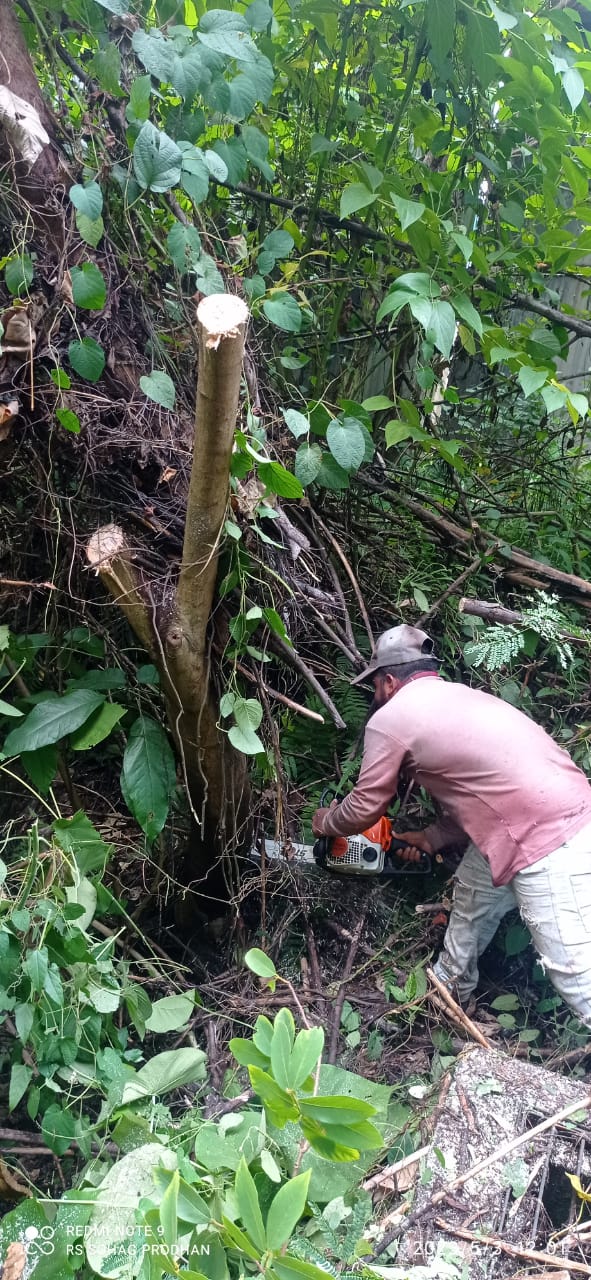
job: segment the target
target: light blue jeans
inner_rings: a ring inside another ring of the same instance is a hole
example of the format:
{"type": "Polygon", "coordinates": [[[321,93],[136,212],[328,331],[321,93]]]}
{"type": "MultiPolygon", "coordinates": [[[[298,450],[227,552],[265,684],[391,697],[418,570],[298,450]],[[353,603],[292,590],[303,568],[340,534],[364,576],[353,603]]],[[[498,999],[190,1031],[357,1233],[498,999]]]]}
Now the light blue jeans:
{"type": "Polygon", "coordinates": [[[517,906],[538,952],[540,964],[565,1002],[570,1006],[582,1023],[591,1027],[591,827],[590,823],[559,848],[517,873],[508,886],[493,886],[488,862],[473,843],[469,845],[457,872],[452,909],[442,951],[434,967],[435,974],[464,1001],[476,987],[478,980],[478,958],[492,939],[504,915],[517,906]]]}

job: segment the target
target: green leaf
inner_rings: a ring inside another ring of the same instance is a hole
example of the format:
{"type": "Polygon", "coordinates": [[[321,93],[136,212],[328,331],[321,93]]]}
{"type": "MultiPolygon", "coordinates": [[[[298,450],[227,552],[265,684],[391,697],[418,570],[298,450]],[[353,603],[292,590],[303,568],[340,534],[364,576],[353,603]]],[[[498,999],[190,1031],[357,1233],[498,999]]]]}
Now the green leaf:
{"type": "Polygon", "coordinates": [[[196,286],[199,291],[207,296],[216,293],[223,293],[225,290],[224,280],[213,258],[208,253],[202,253],[200,261],[196,268],[196,286]]]}
{"type": "Polygon", "coordinates": [[[266,1070],[269,1065],[269,1059],[258,1050],[254,1045],[251,1040],[239,1037],[235,1037],[229,1043],[229,1049],[241,1066],[256,1066],[266,1070]]]}
{"type": "Polygon", "coordinates": [[[508,1011],[517,1009],[520,1005],[520,1001],[518,995],[514,993],[508,993],[495,998],[491,1003],[491,1008],[502,1011],[508,1011]]]}
{"type": "Polygon", "coordinates": [[[244,726],[232,725],[228,731],[228,737],[233,747],[238,751],[246,755],[257,755],[265,751],[264,744],[257,734],[248,726],[244,726]]]}
{"type": "Polygon", "coordinates": [[[276,258],[287,257],[291,252],[294,246],[294,240],[292,235],[287,231],[280,229],[276,229],[266,235],[261,247],[276,258]]]}
{"type": "Polygon", "coordinates": [[[423,326],[426,338],[440,351],[444,358],[449,359],[456,332],[456,320],[454,312],[450,304],[440,299],[431,302],[422,298],[416,297],[410,301],[409,306],[414,316],[423,326]]]}
{"type": "Polygon", "coordinates": [[[144,75],[136,78],[131,85],[129,102],[126,111],[128,119],[135,123],[142,123],[148,120],[149,116],[151,91],[151,75],[144,75]]]}
{"type": "Polygon", "coordinates": [[[281,293],[277,292],[263,302],[263,311],[268,320],[277,327],[287,332],[294,333],[299,333],[302,325],[302,314],[299,304],[288,292],[281,293]]]}
{"type": "Polygon", "coordinates": [[[229,29],[204,31],[203,20],[197,33],[197,38],[205,47],[241,63],[256,64],[260,56],[256,46],[247,31],[229,29]]]}
{"type": "Polygon", "coordinates": [[[16,1108],[26,1092],[33,1075],[32,1068],[20,1063],[14,1063],[11,1069],[8,1096],[8,1109],[10,1113],[16,1108]]]}
{"type": "Polygon", "coordinates": [[[498,7],[494,0],[488,0],[490,10],[500,32],[511,30],[518,25],[518,18],[498,7]]]}
{"type": "Polygon", "coordinates": [[[175,142],[165,133],[157,129],[150,121],[145,121],[133,147],[133,164],[136,177],[141,187],[157,192],[166,192],[179,183],[181,174],[182,154],[175,142]]]}
{"type": "Polygon", "coordinates": [[[11,731],[5,740],[4,747],[5,754],[18,754],[22,751],[34,751],[41,747],[57,742],[66,735],[80,728],[104,701],[103,695],[98,692],[89,690],[76,690],[62,697],[52,697],[34,707],[22,722],[11,731]]]}
{"type": "MultiPolygon", "coordinates": [[[[177,220],[167,235],[167,248],[174,264],[182,275],[198,264],[201,254],[201,241],[197,230],[192,226],[186,226],[177,220]]],[[[206,192],[208,182],[207,177],[206,192]]]]}
{"type": "Polygon", "coordinates": [[[323,1050],[324,1042],[324,1030],[320,1026],[300,1031],[296,1038],[291,1052],[290,1073],[291,1087],[296,1090],[302,1087],[305,1081],[315,1068],[323,1050]]]}
{"type": "Polygon", "coordinates": [[[170,410],[174,409],[176,394],[174,383],[168,374],[161,370],[154,370],[148,375],[141,375],[140,380],[140,388],[150,400],[163,407],[170,410]]]}
{"type": "Polygon", "coordinates": [[[151,1014],[146,1020],[146,1028],[153,1033],[161,1034],[179,1029],[185,1026],[194,1012],[195,1006],[194,995],[186,993],[181,995],[174,995],[163,997],[153,1002],[151,1014]]]}
{"type": "Polygon", "coordinates": [[[180,1087],[184,1084],[197,1082],[206,1079],[206,1055],[202,1050],[193,1048],[181,1048],[161,1053],[150,1059],[137,1073],[134,1077],[126,1082],[123,1090],[122,1101],[123,1105],[139,1099],[163,1095],[180,1087]]]}
{"type": "Polygon", "coordinates": [[[407,439],[415,441],[422,441],[427,438],[427,433],[420,428],[413,427],[408,422],[397,419],[392,419],[385,425],[385,433],[386,447],[389,448],[407,439]]]}
{"type": "Polygon", "coordinates": [[[322,457],[316,480],[319,485],[335,492],[338,492],[349,487],[349,473],[339,465],[331,454],[324,452],[322,457]]]}
{"type": "Polygon", "coordinates": [[[38,993],[43,990],[45,981],[48,971],[49,965],[47,948],[43,947],[28,952],[23,964],[23,971],[29,976],[31,983],[32,991],[38,993]]]}
{"type": "Polygon", "coordinates": [[[390,194],[397,213],[403,232],[408,227],[421,219],[425,211],[425,205],[419,202],[411,201],[398,196],[394,193],[390,194]]]}
{"type": "Polygon", "coordinates": [[[73,434],[80,434],[81,426],[78,416],[74,411],[66,409],[56,409],[56,417],[62,427],[73,434]]]}
{"type": "Polygon", "coordinates": [[[261,33],[265,32],[270,23],[273,21],[273,10],[270,4],[265,0],[252,0],[245,11],[244,16],[250,29],[261,33]]]}
{"type": "Polygon", "coordinates": [[[466,323],[472,329],[482,338],[483,329],[482,319],[469,298],[463,293],[453,295],[453,306],[455,311],[466,323]]]}
{"type": "Polygon", "coordinates": [[[55,1102],[45,1112],[42,1122],[42,1133],[44,1141],[50,1149],[58,1156],[63,1156],[70,1146],[75,1134],[75,1124],[73,1116],[70,1112],[63,1109],[55,1102]]]}
{"type": "Polygon", "coordinates": [[[498,30],[493,19],[471,8],[465,7],[464,12],[466,23],[466,36],[464,46],[464,58],[466,62],[468,71],[472,70],[484,88],[488,87],[495,76],[496,72],[494,57],[500,54],[500,44],[498,30]]]}
{"type": "Polygon", "coordinates": [[[17,708],[1,699],[0,700],[0,715],[4,715],[13,718],[21,718],[24,713],[17,708]]]}
{"type": "MultiPolygon", "coordinates": [[[[233,706],[234,717],[239,727],[244,730],[251,729],[256,730],[259,726],[262,720],[263,714],[263,709],[261,703],[256,699],[246,699],[238,697],[234,699],[233,706]]],[[[262,616],[261,612],[258,616],[262,616]]]]}
{"type": "Polygon", "coordinates": [[[63,851],[72,858],[80,876],[85,876],[94,871],[102,871],[112,848],[102,838],[85,813],[79,811],[72,818],[56,820],[53,825],[54,839],[63,851]]]}
{"type": "Polygon", "coordinates": [[[294,1177],[277,1192],[272,1202],[268,1213],[266,1227],[266,1240],[267,1248],[275,1252],[280,1251],[287,1242],[304,1211],[306,1204],[311,1172],[309,1170],[294,1177]]]}
{"type": "Polygon", "coordinates": [[[69,197],[76,210],[83,214],[91,221],[97,220],[103,212],[103,197],[101,188],[95,180],[85,185],[75,184],[69,189],[69,197]]]}
{"type": "Polygon", "coordinates": [[[363,401],[362,408],[369,413],[387,409],[394,407],[394,402],[384,395],[376,395],[378,396],[371,397],[363,401]]]}
{"type": "Polygon", "coordinates": [[[300,1100],[300,1107],[303,1114],[324,1125],[329,1124],[347,1125],[361,1122],[376,1114],[376,1108],[371,1104],[360,1099],[355,1099],[348,1097],[327,1095],[300,1100]]]}
{"type": "Polygon", "coordinates": [[[52,744],[32,752],[21,752],[21,763],[33,784],[42,795],[46,795],[57,774],[58,753],[56,746],[52,744]]]}
{"type": "Polygon", "coordinates": [[[310,428],[309,417],[294,409],[282,409],[281,412],[288,428],[294,437],[297,439],[303,435],[309,434],[310,428]]]}
{"type": "Polygon", "coordinates": [[[258,1264],[260,1251],[255,1250],[250,1241],[249,1237],[233,1223],[222,1214],[222,1222],[224,1229],[224,1236],[239,1253],[244,1255],[258,1264]]]}
{"type": "Polygon", "coordinates": [[[75,305],[84,309],[93,310],[101,310],[104,306],[106,299],[106,286],[105,281],[98,267],[93,262],[86,262],[80,267],[72,267],[70,273],[72,285],[72,294],[75,305]]]}
{"type": "Polygon", "coordinates": [[[519,371],[518,376],[518,380],[523,390],[525,397],[527,398],[542,387],[547,380],[548,376],[547,371],[534,369],[530,366],[522,366],[519,371]]]}
{"type": "Polygon", "coordinates": [[[97,709],[80,729],[70,736],[70,747],[76,751],[85,751],[101,742],[109,736],[115,726],[125,714],[126,708],[117,703],[105,702],[97,709]]]}
{"type": "Polygon", "coordinates": [[[26,293],[33,279],[34,273],[32,258],[27,254],[11,257],[5,265],[4,276],[7,289],[14,296],[21,296],[26,293]]]}
{"type": "Polygon", "coordinates": [[[377,193],[361,183],[351,183],[346,186],[341,194],[340,205],[340,220],[350,217],[354,213],[359,210],[374,203],[377,198],[377,193]]]}
{"type": "Polygon", "coordinates": [[[295,456],[294,468],[296,476],[304,488],[314,481],[318,475],[321,466],[323,454],[320,445],[305,443],[299,446],[295,456]]]}
{"type": "Polygon", "coordinates": [[[103,48],[98,49],[88,64],[89,71],[106,93],[114,97],[121,96],[120,82],[121,70],[121,58],[118,46],[110,40],[103,48]]]}
{"type": "Polygon", "coordinates": [[[14,1019],[17,1032],[21,1041],[25,1043],[28,1041],[33,1025],[35,1018],[35,1013],[32,1004],[21,1004],[16,1006],[14,1013],[14,1019]]]}
{"type": "Polygon", "coordinates": [[[236,1172],[234,1187],[236,1200],[243,1225],[255,1246],[262,1251],[265,1249],[265,1230],[255,1182],[243,1156],[236,1172]]]}
{"type": "Polygon", "coordinates": [[[273,1270],[280,1280],[325,1280],[327,1271],[308,1262],[286,1255],[273,1259],[273,1270]]]}
{"type": "Polygon", "coordinates": [[[257,464],[257,469],[259,477],[270,491],[283,497],[295,499],[303,497],[303,488],[299,479],[277,462],[266,462],[257,464]]]}
{"type": "Polygon", "coordinates": [[[345,417],[331,422],[327,429],[327,442],[331,453],[341,468],[346,471],[357,471],[363,461],[365,453],[365,439],[361,424],[354,418],[345,417]]]}
{"type": "Polygon", "coordinates": [[[571,103],[571,110],[576,112],[578,104],[582,101],[585,96],[585,82],[576,67],[569,67],[563,74],[563,89],[568,98],[571,103]]]}
{"type": "Polygon", "coordinates": [[[273,1076],[281,1088],[288,1090],[293,1087],[289,1071],[292,1043],[288,1028],[284,1022],[276,1021],[271,1047],[271,1068],[273,1076]]]}
{"type": "Polygon", "coordinates": [[[273,961],[260,948],[252,948],[244,955],[244,962],[249,969],[257,976],[266,979],[277,977],[277,972],[273,961]]]}
{"type": "Polygon", "coordinates": [[[180,1175],[178,1169],[172,1173],[169,1184],[162,1197],[159,1208],[159,1215],[163,1238],[166,1244],[171,1248],[176,1245],[178,1229],[178,1196],[180,1181],[180,1175]]]}
{"type": "Polygon", "coordinates": [[[254,1091],[261,1099],[274,1125],[278,1128],[283,1128],[287,1122],[297,1120],[299,1115],[298,1107],[292,1097],[278,1085],[271,1075],[255,1065],[248,1068],[251,1084],[254,1091]]]}
{"type": "Polygon", "coordinates": [[[455,0],[427,0],[427,13],[426,18],[428,39],[430,44],[432,57],[436,66],[441,66],[445,61],[452,48],[454,41],[456,14],[456,7],[455,0]]]}
{"type": "Polygon", "coordinates": [[[103,372],[105,364],[105,356],[102,347],[92,338],[86,337],[81,340],[70,342],[68,350],[68,357],[71,364],[76,373],[85,380],[95,383],[99,380],[103,372]]]}
{"type": "Polygon", "coordinates": [[[121,778],[121,786],[126,803],[150,842],[153,841],[163,828],[168,814],[170,800],[176,781],[175,761],[167,736],[158,722],[141,714],[131,728],[124,756],[121,778]]]}
{"type": "Polygon", "coordinates": [[[91,247],[96,248],[99,244],[104,234],[104,225],[102,217],[92,220],[82,213],[77,212],[75,221],[78,232],[82,240],[91,247]]]}

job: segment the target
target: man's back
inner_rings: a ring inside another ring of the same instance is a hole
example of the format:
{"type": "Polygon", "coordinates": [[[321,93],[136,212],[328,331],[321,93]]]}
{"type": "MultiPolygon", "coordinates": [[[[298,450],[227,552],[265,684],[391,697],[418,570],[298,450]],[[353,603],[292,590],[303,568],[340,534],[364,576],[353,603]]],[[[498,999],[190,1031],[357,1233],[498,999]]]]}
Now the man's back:
{"type": "MultiPolygon", "coordinates": [[[[490,861],[494,883],[505,884],[518,871],[554,849],[591,820],[591,788],[584,774],[542,728],[504,701],[469,687],[431,677],[411,679],[371,717],[366,733],[363,768],[356,789],[355,818],[365,808],[385,807],[394,792],[401,765],[442,805],[490,861]]],[[[342,806],[345,821],[352,821],[355,814],[347,812],[348,800],[342,806]]]]}

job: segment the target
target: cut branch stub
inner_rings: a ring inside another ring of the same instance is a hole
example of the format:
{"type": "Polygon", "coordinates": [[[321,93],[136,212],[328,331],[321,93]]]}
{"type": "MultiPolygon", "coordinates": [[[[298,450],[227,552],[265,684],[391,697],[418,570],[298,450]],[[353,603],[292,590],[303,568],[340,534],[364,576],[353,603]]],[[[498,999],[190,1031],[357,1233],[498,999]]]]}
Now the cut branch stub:
{"type": "Polygon", "coordinates": [[[193,463],[189,491],[182,564],[178,592],[178,609],[183,629],[190,634],[194,654],[201,657],[205,648],[206,629],[211,610],[216,579],[219,542],[227,507],[230,463],[238,409],[245,335],[248,311],[245,303],[237,296],[224,294],[207,296],[198,306],[199,364],[193,463]]]}
{"type": "Polygon", "coordinates": [[[126,541],[123,530],[115,524],[109,524],[98,529],[89,539],[86,550],[88,562],[96,571],[104,585],[121,609],[143,647],[152,655],[154,650],[154,639],[137,569],[132,563],[133,554],[126,541]]]}

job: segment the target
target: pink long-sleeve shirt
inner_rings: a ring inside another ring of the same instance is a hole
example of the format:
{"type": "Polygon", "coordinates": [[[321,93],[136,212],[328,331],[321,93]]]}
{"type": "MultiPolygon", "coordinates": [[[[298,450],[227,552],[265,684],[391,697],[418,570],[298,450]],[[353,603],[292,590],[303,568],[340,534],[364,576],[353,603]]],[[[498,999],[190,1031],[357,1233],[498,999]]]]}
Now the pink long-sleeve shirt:
{"type": "Polygon", "coordinates": [[[557,848],[591,820],[591,786],[582,771],[540,726],[500,698],[436,677],[410,679],[371,719],[366,729],[363,759],[358,782],[347,798],[324,818],[324,833],[331,835],[351,835],[365,830],[383,814],[395,793],[401,767],[442,806],[450,820],[426,829],[435,850],[449,842],[451,832],[465,832],[489,861],[494,885],[507,884],[517,872],[557,848]]]}

